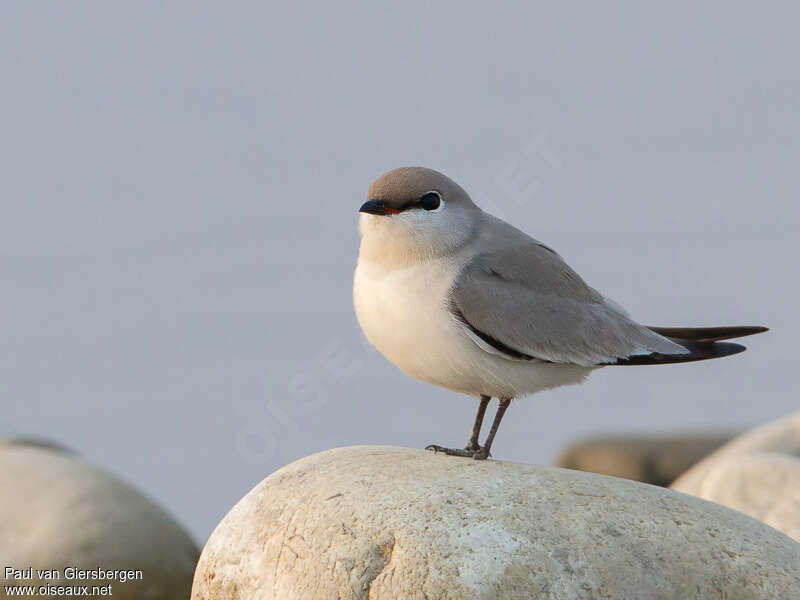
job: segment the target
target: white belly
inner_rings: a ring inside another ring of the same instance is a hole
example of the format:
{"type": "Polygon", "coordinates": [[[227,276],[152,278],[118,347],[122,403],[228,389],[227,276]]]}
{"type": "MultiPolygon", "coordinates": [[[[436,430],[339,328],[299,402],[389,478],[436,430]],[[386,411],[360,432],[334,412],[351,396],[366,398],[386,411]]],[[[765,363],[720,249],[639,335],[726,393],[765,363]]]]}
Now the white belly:
{"type": "Polygon", "coordinates": [[[397,268],[389,268],[384,264],[373,263],[361,258],[356,269],[354,283],[354,306],[359,323],[367,338],[385,357],[410,376],[459,392],[496,397],[515,397],[558,386],[581,382],[592,369],[582,367],[510,360],[479,348],[449,311],[447,304],[449,290],[460,265],[444,259],[439,259],[397,268]]]}

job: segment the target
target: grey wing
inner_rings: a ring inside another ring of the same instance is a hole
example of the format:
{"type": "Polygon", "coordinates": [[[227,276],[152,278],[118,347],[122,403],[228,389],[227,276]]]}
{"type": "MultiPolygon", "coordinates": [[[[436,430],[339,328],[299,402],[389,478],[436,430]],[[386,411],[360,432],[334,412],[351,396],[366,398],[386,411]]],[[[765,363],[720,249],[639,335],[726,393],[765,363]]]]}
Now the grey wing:
{"type": "Polygon", "coordinates": [[[630,319],[622,309],[589,286],[552,250],[525,236],[512,244],[477,255],[459,273],[450,292],[450,309],[476,344],[486,351],[517,360],[537,359],[550,362],[592,366],[612,363],[620,359],[654,353],[663,354],[685,354],[686,349],[630,319]]]}

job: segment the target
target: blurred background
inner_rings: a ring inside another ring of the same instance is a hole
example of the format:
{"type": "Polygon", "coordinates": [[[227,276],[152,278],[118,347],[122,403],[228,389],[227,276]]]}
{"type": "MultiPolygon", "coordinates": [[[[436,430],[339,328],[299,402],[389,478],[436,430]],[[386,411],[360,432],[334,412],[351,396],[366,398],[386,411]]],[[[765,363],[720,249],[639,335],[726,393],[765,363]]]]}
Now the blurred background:
{"type": "Polygon", "coordinates": [[[275,469],[310,453],[348,444],[462,445],[471,426],[477,401],[407,378],[366,344],[353,315],[350,286],[358,248],[357,212],[370,182],[385,170],[406,164],[441,169],[468,190],[476,202],[558,250],[586,280],[646,323],[667,326],[766,324],[773,331],[747,340],[749,352],[723,360],[678,366],[610,368],[594,373],[586,383],[515,402],[493,448],[498,459],[546,463],[576,437],[610,431],[734,430],[773,419],[796,407],[798,311],[800,93],[798,9],[793,3],[673,3],[659,7],[629,3],[451,3],[384,3],[5,3],[0,11],[1,114],[0,163],[1,434],[50,438],[139,487],[178,517],[201,543],[238,498],[275,469]]]}

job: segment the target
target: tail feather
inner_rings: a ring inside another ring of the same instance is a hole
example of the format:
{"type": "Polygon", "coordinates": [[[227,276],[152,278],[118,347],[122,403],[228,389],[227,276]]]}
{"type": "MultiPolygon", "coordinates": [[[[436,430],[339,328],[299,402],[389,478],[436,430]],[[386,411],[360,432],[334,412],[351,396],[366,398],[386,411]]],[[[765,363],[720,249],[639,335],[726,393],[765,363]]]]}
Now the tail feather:
{"type": "Polygon", "coordinates": [[[748,336],[768,331],[768,328],[760,326],[732,326],[697,328],[680,328],[654,327],[648,326],[649,329],[665,337],[697,342],[712,342],[748,336]]]}
{"type": "Polygon", "coordinates": [[[678,354],[666,354],[654,353],[642,355],[637,355],[615,361],[612,365],[643,365],[666,364],[700,361],[727,356],[742,352],[747,348],[739,344],[718,341],[746,336],[768,331],[767,327],[753,326],[732,326],[730,327],[693,328],[674,328],[648,327],[653,331],[672,340],[686,349],[688,353],[678,354]]]}

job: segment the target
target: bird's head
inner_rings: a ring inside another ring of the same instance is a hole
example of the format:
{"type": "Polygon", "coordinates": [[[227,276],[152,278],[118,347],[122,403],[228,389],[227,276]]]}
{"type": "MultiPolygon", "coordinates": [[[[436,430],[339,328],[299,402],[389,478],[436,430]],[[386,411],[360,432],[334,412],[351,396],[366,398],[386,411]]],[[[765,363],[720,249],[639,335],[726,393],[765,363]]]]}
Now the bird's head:
{"type": "Polygon", "coordinates": [[[462,188],[443,174],[431,169],[420,167],[404,167],[387,172],[373,182],[368,191],[367,200],[360,208],[359,227],[362,239],[361,253],[375,258],[383,257],[404,260],[442,256],[454,251],[463,245],[471,238],[481,212],[462,188]]]}

